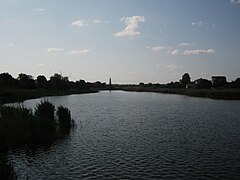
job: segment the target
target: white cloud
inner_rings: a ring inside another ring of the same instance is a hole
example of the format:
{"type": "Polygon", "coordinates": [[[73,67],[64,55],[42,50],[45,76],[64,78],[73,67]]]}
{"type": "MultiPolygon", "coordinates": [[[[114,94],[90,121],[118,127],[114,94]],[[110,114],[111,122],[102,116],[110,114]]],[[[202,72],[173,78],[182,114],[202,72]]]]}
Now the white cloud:
{"type": "Polygon", "coordinates": [[[121,31],[117,33],[114,34],[115,36],[120,37],[125,37],[123,36],[131,37],[135,37],[141,34],[138,30],[137,32],[138,27],[138,23],[143,22],[145,22],[145,18],[142,16],[133,16],[131,17],[124,17],[120,19],[120,21],[124,21],[125,22],[127,26],[121,31]]]}
{"type": "Polygon", "coordinates": [[[156,52],[161,51],[166,49],[170,49],[170,47],[158,46],[154,46],[152,47],[146,47],[150,49],[151,49],[151,50],[156,52]]]}
{"type": "Polygon", "coordinates": [[[90,52],[92,50],[90,49],[80,49],[78,50],[73,50],[70,52],[68,53],[71,54],[85,54],[90,52]]]}
{"type": "Polygon", "coordinates": [[[46,51],[51,52],[55,52],[64,51],[64,49],[62,48],[50,48],[46,51]]]}
{"type": "Polygon", "coordinates": [[[179,43],[179,46],[194,46],[194,44],[192,43],[179,43]]]}
{"type": "Polygon", "coordinates": [[[77,20],[71,23],[73,24],[70,25],[78,27],[83,27],[88,25],[86,23],[85,25],[85,20],[83,19],[79,20],[77,20]]]}
{"type": "Polygon", "coordinates": [[[193,55],[206,54],[210,54],[215,53],[215,50],[211,49],[207,49],[209,50],[185,50],[183,53],[183,55],[193,55]]]}
{"type": "Polygon", "coordinates": [[[199,26],[199,27],[204,25],[205,23],[201,21],[197,21],[199,22],[192,22],[192,25],[195,26],[199,26]]]}
{"type": "MultiPolygon", "coordinates": [[[[200,20],[201,21],[195,22],[190,23],[193,25],[191,26],[196,26],[201,27],[202,26],[206,26],[210,27],[215,28],[215,24],[213,24],[208,22],[204,22],[200,20]]],[[[239,1],[240,1],[240,0],[239,0],[239,1]]]]}
{"type": "Polygon", "coordinates": [[[240,3],[240,0],[231,0],[229,1],[233,4],[237,4],[240,3]]]}
{"type": "Polygon", "coordinates": [[[38,12],[41,12],[46,10],[42,8],[41,8],[35,8],[34,10],[38,12]]]}
{"type": "Polygon", "coordinates": [[[182,66],[178,66],[174,64],[168,64],[170,65],[166,65],[165,67],[171,69],[177,69],[182,68],[182,66]]]}
{"type": "Polygon", "coordinates": [[[100,24],[101,23],[106,24],[110,22],[106,20],[102,20],[96,19],[92,21],[96,24],[100,24]]]}
{"type": "Polygon", "coordinates": [[[172,51],[171,50],[167,51],[167,54],[176,55],[180,54],[179,53],[179,51],[180,50],[176,49],[172,51]]]}

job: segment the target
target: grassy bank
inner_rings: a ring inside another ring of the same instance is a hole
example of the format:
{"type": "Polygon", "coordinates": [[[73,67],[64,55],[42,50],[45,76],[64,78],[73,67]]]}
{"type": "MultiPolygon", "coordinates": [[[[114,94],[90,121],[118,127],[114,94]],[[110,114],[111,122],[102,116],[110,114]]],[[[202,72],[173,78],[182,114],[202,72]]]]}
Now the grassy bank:
{"type": "Polygon", "coordinates": [[[120,89],[127,91],[147,92],[165,93],[170,94],[174,94],[185,95],[195,97],[205,97],[215,99],[234,100],[240,100],[240,90],[238,89],[177,89],[159,88],[146,87],[132,86],[125,86],[127,87],[123,87],[120,89]]]}
{"type": "Polygon", "coordinates": [[[0,89],[0,104],[8,103],[13,102],[21,102],[25,100],[30,99],[38,98],[48,96],[58,96],[76,94],[92,93],[99,92],[96,90],[91,90],[93,89],[85,90],[79,89],[61,90],[54,90],[38,89],[34,89],[30,90],[26,89],[0,89]]]}

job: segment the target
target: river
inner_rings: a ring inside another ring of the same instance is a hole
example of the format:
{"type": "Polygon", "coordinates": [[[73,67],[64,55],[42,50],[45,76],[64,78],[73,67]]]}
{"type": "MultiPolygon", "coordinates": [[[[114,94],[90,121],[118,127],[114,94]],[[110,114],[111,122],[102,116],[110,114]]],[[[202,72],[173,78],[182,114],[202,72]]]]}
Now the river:
{"type": "MultiPolygon", "coordinates": [[[[63,96],[51,97],[45,98],[52,102],[56,106],[61,105],[66,106],[70,109],[77,126],[70,134],[70,135],[56,141],[50,145],[31,148],[27,146],[8,151],[8,157],[14,165],[14,169],[19,179],[141,179],[159,179],[163,178],[192,179],[196,178],[209,179],[217,178],[224,179],[240,179],[240,101],[228,101],[155,93],[112,91],[103,91],[99,93],[63,96]]],[[[34,108],[37,103],[44,99],[40,99],[28,100],[23,103],[26,107],[34,108]]]]}

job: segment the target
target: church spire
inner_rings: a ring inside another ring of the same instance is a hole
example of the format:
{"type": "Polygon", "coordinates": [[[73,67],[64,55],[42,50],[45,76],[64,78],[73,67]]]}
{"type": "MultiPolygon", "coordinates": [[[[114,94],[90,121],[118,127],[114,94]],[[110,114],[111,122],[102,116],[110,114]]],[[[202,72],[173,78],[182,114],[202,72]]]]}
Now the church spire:
{"type": "Polygon", "coordinates": [[[110,92],[112,89],[112,85],[111,78],[109,78],[109,88],[110,92]]]}

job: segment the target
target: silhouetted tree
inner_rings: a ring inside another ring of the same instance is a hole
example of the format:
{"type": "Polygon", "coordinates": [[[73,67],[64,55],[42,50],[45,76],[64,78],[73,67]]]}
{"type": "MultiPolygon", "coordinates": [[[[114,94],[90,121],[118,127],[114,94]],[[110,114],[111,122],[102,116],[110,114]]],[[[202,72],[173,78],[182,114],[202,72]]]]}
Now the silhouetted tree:
{"type": "Polygon", "coordinates": [[[50,77],[50,83],[52,88],[59,89],[63,89],[65,90],[69,88],[68,83],[69,85],[68,77],[64,77],[60,74],[55,73],[54,75],[50,77]]]}
{"type": "Polygon", "coordinates": [[[140,81],[139,86],[143,86],[142,87],[145,85],[143,84],[145,83],[141,82],[140,81]]]}
{"type": "Polygon", "coordinates": [[[175,82],[171,81],[170,83],[167,83],[167,87],[170,88],[181,88],[181,84],[179,82],[175,82]]]}
{"type": "Polygon", "coordinates": [[[18,86],[18,80],[17,80],[14,78],[8,73],[1,73],[0,76],[0,87],[3,88],[7,88],[5,87],[10,88],[17,88],[18,86]]]}
{"type": "Polygon", "coordinates": [[[47,88],[48,86],[48,82],[45,76],[41,75],[39,75],[36,80],[36,84],[38,88],[47,88]]]}
{"type": "Polygon", "coordinates": [[[236,80],[230,83],[230,86],[233,88],[240,88],[240,78],[237,78],[236,80]]]}
{"type": "Polygon", "coordinates": [[[80,80],[76,82],[77,88],[82,89],[88,89],[89,88],[87,84],[84,80],[80,79],[82,80],[80,80]]]}
{"type": "Polygon", "coordinates": [[[148,87],[152,87],[154,85],[151,83],[149,83],[145,86],[148,87]]]}
{"type": "Polygon", "coordinates": [[[185,73],[182,77],[181,81],[180,79],[180,83],[183,87],[187,86],[185,85],[191,82],[191,80],[190,75],[187,73],[185,73]]]}
{"type": "Polygon", "coordinates": [[[101,82],[100,81],[96,81],[95,84],[96,89],[97,88],[101,88],[101,82]]]}
{"type": "Polygon", "coordinates": [[[35,88],[35,82],[33,78],[33,76],[21,73],[22,74],[19,74],[18,78],[20,87],[26,89],[31,89],[35,88]]]}

